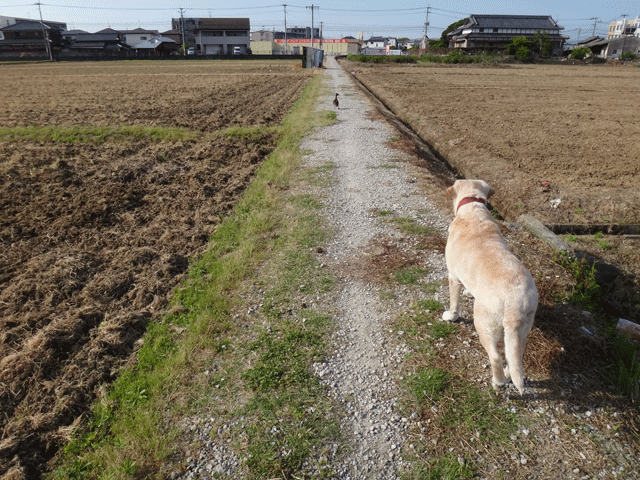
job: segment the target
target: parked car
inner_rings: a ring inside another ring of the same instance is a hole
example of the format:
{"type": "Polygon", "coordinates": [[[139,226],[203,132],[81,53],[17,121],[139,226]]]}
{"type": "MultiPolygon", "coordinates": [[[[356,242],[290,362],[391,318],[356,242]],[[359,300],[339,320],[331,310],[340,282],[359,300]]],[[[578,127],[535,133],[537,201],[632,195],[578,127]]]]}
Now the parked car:
{"type": "Polygon", "coordinates": [[[187,55],[195,55],[195,48],[193,47],[189,47],[187,50],[187,55]]]}
{"type": "Polygon", "coordinates": [[[242,50],[241,47],[237,46],[236,45],[233,49],[233,55],[240,55],[242,54],[242,50]]]}

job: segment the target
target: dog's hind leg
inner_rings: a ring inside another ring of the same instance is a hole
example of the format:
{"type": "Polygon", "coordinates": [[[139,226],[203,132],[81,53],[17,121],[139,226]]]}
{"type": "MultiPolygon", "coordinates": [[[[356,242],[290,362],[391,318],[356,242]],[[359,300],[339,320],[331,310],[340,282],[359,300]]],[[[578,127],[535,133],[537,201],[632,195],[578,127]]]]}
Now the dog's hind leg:
{"type": "Polygon", "coordinates": [[[503,338],[503,331],[502,326],[494,317],[492,313],[476,302],[474,306],[474,324],[480,341],[488,355],[492,370],[492,386],[496,391],[507,383],[508,380],[504,373],[505,370],[502,359],[498,349],[498,342],[503,338]]]}
{"type": "Polygon", "coordinates": [[[444,312],[441,318],[446,321],[452,321],[456,320],[459,316],[459,302],[460,296],[463,286],[461,282],[449,276],[450,305],[449,310],[444,312]]]}

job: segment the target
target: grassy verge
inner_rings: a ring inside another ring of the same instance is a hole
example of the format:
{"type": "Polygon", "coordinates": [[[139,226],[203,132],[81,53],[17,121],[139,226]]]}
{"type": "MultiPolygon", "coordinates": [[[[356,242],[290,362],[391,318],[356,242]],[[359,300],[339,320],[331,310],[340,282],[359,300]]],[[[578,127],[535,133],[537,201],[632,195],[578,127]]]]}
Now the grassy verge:
{"type": "Polygon", "coordinates": [[[238,127],[232,127],[213,133],[209,134],[182,128],[133,126],[123,126],[114,127],[87,127],[83,126],[61,127],[54,126],[0,127],[0,142],[49,142],[73,144],[81,144],[85,143],[96,144],[111,142],[122,143],[147,139],[157,142],[164,142],[199,141],[206,140],[215,135],[226,135],[250,140],[258,137],[266,131],[277,130],[263,127],[258,128],[238,127]]]}
{"type": "Polygon", "coordinates": [[[407,480],[430,479],[471,478],[481,473],[482,469],[477,462],[478,457],[486,456],[490,448],[490,455],[499,455],[505,452],[518,453],[514,447],[511,438],[517,432],[519,419],[510,406],[501,401],[492,391],[469,384],[459,364],[447,354],[447,343],[458,344],[458,327],[454,324],[439,321],[445,306],[436,300],[428,298],[418,302],[396,320],[394,327],[404,332],[403,339],[411,346],[413,353],[407,363],[407,372],[404,379],[403,408],[420,420],[410,437],[413,441],[406,457],[412,461],[413,468],[401,477],[407,480]]]}
{"type": "MultiPolygon", "coordinates": [[[[212,237],[207,252],[191,266],[188,279],[176,291],[166,317],[150,327],[132,364],[123,370],[108,394],[96,404],[90,419],[81,426],[62,458],[54,478],[166,478],[169,473],[163,465],[174,451],[197,448],[179,427],[184,417],[205,416],[215,423],[210,440],[232,446],[240,459],[242,472],[250,478],[267,478],[291,474],[306,465],[321,472],[325,467],[313,463],[338,433],[331,416],[331,407],[315,377],[309,373],[309,365],[324,354],[326,333],[331,329],[331,317],[312,308],[314,299],[332,289],[334,280],[317,267],[313,251],[326,234],[314,211],[321,205],[315,198],[288,193],[300,161],[299,140],[312,127],[332,120],[313,109],[320,87],[320,76],[314,78],[281,126],[278,147],[263,164],[243,198],[212,237]],[[310,300],[299,303],[301,291],[310,300]]],[[[248,135],[252,132],[234,130],[231,135],[248,135]]]]}

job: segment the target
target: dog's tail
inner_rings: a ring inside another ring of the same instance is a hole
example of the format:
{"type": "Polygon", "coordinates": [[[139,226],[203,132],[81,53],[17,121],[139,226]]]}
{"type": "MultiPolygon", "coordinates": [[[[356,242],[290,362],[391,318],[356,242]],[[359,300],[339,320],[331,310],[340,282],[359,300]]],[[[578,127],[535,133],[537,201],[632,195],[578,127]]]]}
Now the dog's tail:
{"type": "Polygon", "coordinates": [[[524,393],[524,377],[523,356],[528,334],[533,324],[537,304],[526,312],[519,311],[511,316],[506,312],[503,324],[504,328],[505,358],[506,357],[508,371],[505,375],[509,374],[513,383],[521,394],[524,393]]]}

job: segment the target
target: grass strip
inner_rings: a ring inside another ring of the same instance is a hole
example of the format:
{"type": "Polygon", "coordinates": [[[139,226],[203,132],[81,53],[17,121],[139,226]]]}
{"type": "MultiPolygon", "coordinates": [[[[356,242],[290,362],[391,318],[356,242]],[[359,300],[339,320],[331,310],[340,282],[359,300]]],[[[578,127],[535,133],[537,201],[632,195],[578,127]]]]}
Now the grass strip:
{"type": "MultiPolygon", "coordinates": [[[[232,214],[225,218],[211,239],[208,250],[191,266],[188,279],[176,290],[167,316],[149,326],[133,365],[123,369],[107,395],[95,405],[90,419],[81,425],[60,463],[54,478],[167,478],[163,465],[182,440],[177,422],[187,416],[215,412],[217,420],[227,428],[229,444],[240,452],[247,452],[242,459],[247,473],[257,479],[297,471],[312,452],[336,437],[338,430],[329,417],[330,407],[316,378],[309,374],[309,364],[323,356],[325,334],[331,327],[331,319],[294,303],[298,291],[315,296],[332,288],[334,282],[317,269],[311,247],[324,238],[323,228],[314,212],[321,204],[309,197],[291,197],[283,193],[295,179],[295,170],[301,162],[300,140],[312,127],[332,121],[314,109],[322,77],[312,79],[279,130],[279,144],[259,171],[232,214]],[[241,316],[236,312],[246,311],[246,304],[240,293],[247,283],[262,285],[265,300],[254,316],[241,316]],[[232,421],[240,415],[244,415],[242,425],[232,421]],[[269,274],[256,274],[265,267],[269,274]]],[[[252,135],[236,129],[228,134],[252,135]]]]}

